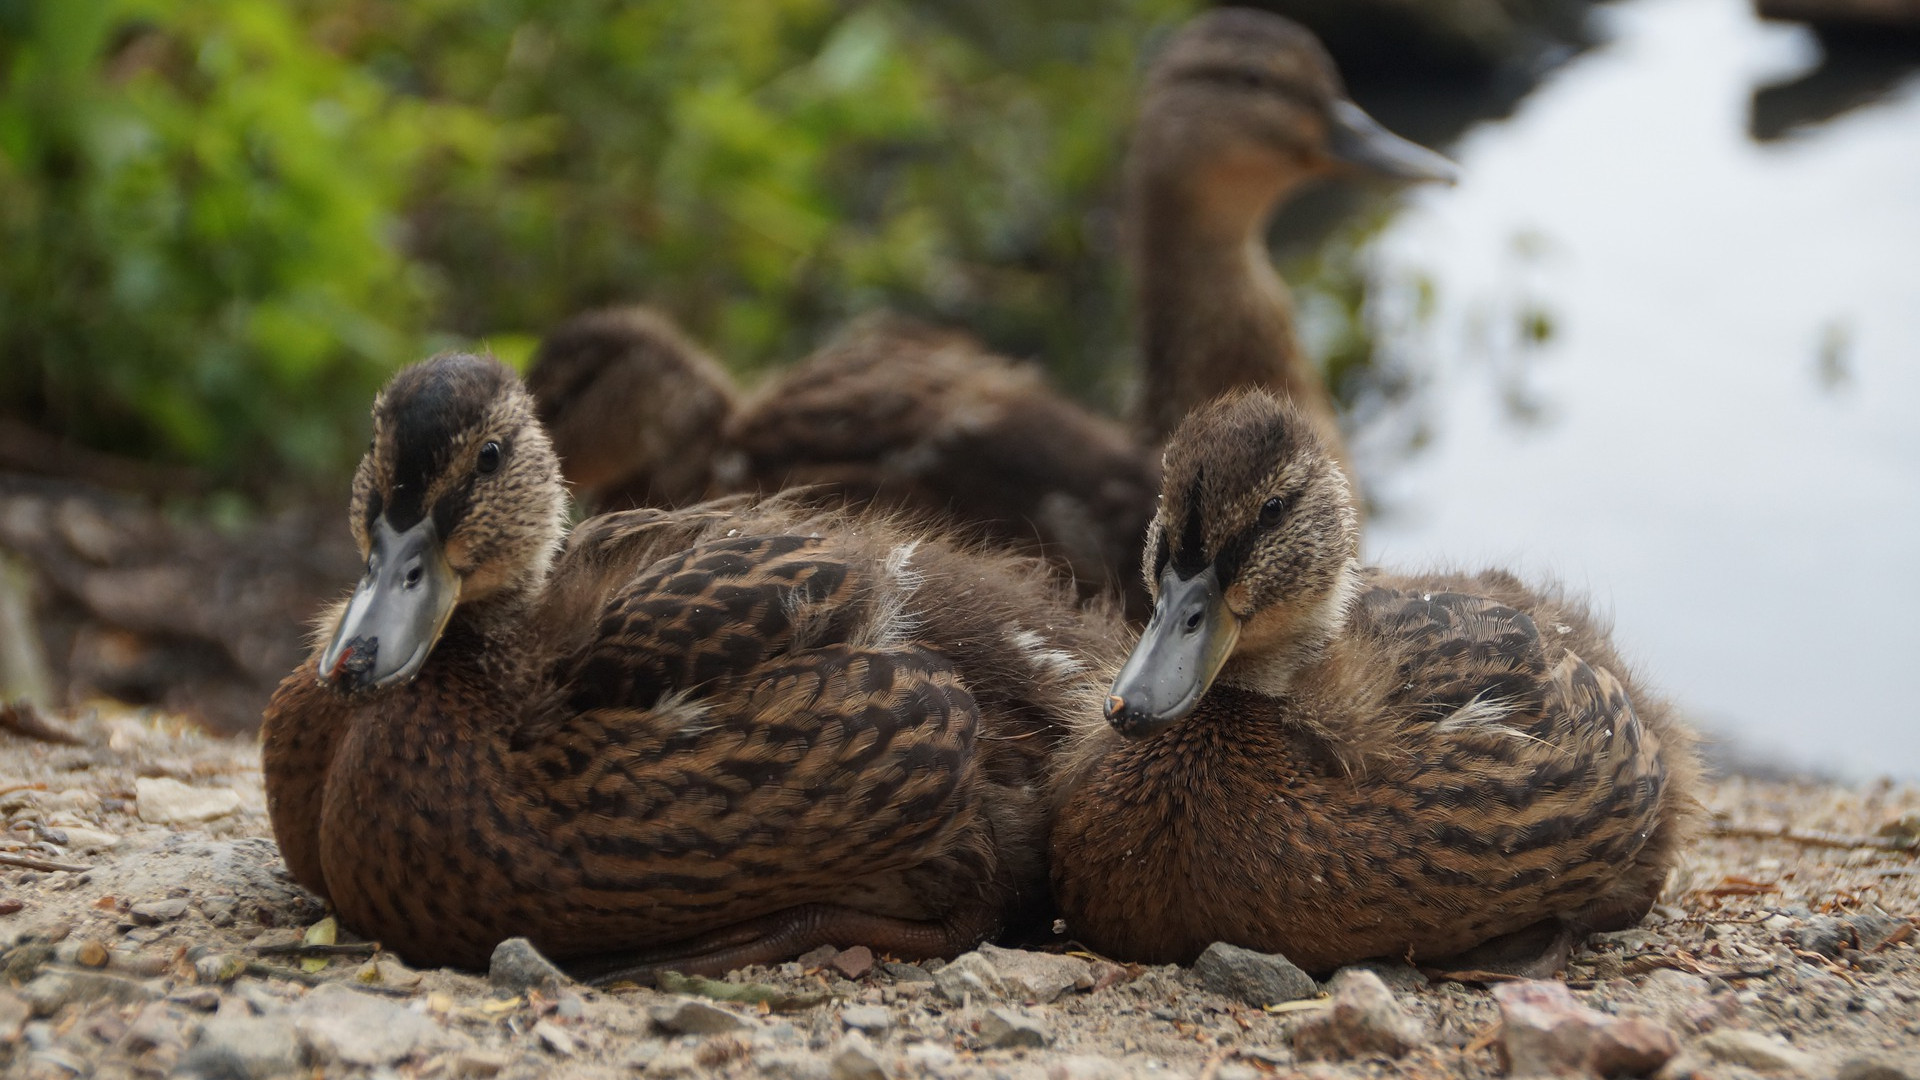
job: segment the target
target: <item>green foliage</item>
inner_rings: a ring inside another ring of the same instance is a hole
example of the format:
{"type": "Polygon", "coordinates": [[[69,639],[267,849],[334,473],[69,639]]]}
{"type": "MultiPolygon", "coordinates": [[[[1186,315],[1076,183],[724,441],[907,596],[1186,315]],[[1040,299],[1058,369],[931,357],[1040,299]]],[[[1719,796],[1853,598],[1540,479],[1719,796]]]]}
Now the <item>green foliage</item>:
{"type": "Polygon", "coordinates": [[[98,447],[207,467],[229,481],[327,474],[342,467],[363,435],[365,402],[383,374],[441,341],[481,339],[523,356],[531,337],[588,305],[639,299],[659,304],[742,369],[795,358],[851,313],[882,305],[963,323],[1014,353],[1046,357],[1072,382],[1089,386],[1125,338],[1108,214],[1141,49],[1190,10],[1192,0],[1046,0],[1024,5],[886,0],[241,0],[0,0],[0,351],[0,410],[98,447]]]}
{"type": "Polygon", "coordinates": [[[311,473],[339,468],[353,450],[340,410],[363,409],[368,392],[397,360],[418,348],[429,295],[396,240],[396,216],[419,158],[450,126],[438,108],[396,99],[378,82],[310,44],[288,10],[247,0],[205,0],[192,4],[50,0],[5,8],[5,44],[0,46],[0,241],[0,350],[8,359],[0,384],[8,411],[94,446],[164,460],[225,465],[235,474],[264,463],[311,473]]]}

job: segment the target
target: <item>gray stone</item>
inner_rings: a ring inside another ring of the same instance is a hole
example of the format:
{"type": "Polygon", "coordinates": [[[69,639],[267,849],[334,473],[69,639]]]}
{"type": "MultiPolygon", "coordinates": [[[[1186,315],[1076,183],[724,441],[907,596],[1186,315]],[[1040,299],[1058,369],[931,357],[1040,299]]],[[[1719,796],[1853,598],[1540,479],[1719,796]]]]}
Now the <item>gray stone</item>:
{"type": "Polygon", "coordinates": [[[699,998],[683,996],[650,1010],[650,1017],[657,1026],[668,1031],[683,1034],[711,1035],[745,1030],[752,1026],[750,1022],[735,1012],[699,998]]]}
{"type": "Polygon", "coordinates": [[[893,961],[882,963],[881,970],[899,983],[918,983],[929,984],[935,982],[933,974],[919,965],[893,961]]]}
{"type": "Polygon", "coordinates": [[[1313,979],[1283,956],[1259,952],[1216,941],[1205,950],[1194,965],[1194,971],[1206,988],[1215,993],[1250,1005],[1265,1006],[1314,996],[1320,990],[1313,979]]]}
{"type": "Polygon", "coordinates": [[[239,792],[224,788],[196,788],[167,777],[142,777],[135,780],[137,812],[141,820],[155,824],[194,824],[225,816],[240,808],[242,801],[239,792]]]}
{"type": "Polygon", "coordinates": [[[979,951],[962,954],[933,974],[934,982],[944,996],[957,1004],[971,998],[977,1000],[999,1000],[1005,998],[1005,987],[995,966],[979,951]]]}
{"type": "Polygon", "coordinates": [[[1403,961],[1375,960],[1351,965],[1340,970],[1365,970],[1374,973],[1390,989],[1396,992],[1407,992],[1420,990],[1428,986],[1430,981],[1417,967],[1403,961]]]}
{"type": "Polygon", "coordinates": [[[1795,946],[1804,951],[1816,953],[1828,957],[1838,957],[1842,949],[1852,946],[1853,930],[1841,919],[1828,916],[1813,916],[1803,921],[1802,925],[1791,932],[1790,936],[1795,946]]]}
{"type": "Polygon", "coordinates": [[[553,1052],[562,1057],[575,1057],[578,1051],[575,1039],[551,1020],[542,1019],[533,1024],[532,1033],[553,1052]]]}
{"type": "Polygon", "coordinates": [[[388,1065],[437,1051],[465,1049],[469,1043],[465,1037],[443,1029],[430,1017],[389,1000],[353,990],[337,982],[317,987],[287,1011],[297,1031],[315,1059],[361,1066],[388,1065]]]}
{"type": "Polygon", "coordinates": [[[989,961],[999,976],[1007,999],[1050,1004],[1068,989],[1092,986],[1091,967],[1087,962],[1075,957],[1005,948],[984,944],[978,948],[979,954],[989,961]]]}
{"type": "Polygon", "coordinates": [[[1377,974],[1359,967],[1341,970],[1329,984],[1334,1006],[1328,1012],[1309,1018],[1293,1030],[1292,1047],[1301,1058],[1335,1061],[1378,1054],[1397,1059],[1429,1040],[1423,1021],[1405,1012],[1377,974]]]}
{"type": "Polygon", "coordinates": [[[1912,924],[1906,919],[1889,914],[1875,907],[1846,917],[1844,921],[1853,934],[1858,948],[1870,952],[1877,950],[1902,933],[1909,932],[1912,924]]]}
{"type": "Polygon", "coordinates": [[[1053,1043],[1053,1035],[1048,1026],[1036,1018],[1014,1009],[1006,1008],[989,1008],[980,1018],[978,1032],[983,1045],[992,1048],[1011,1048],[1020,1047],[1043,1048],[1053,1043]]]}
{"type": "Polygon", "coordinates": [[[891,1013],[886,1007],[878,1005],[854,1005],[843,1008],[839,1018],[846,1027],[873,1034],[884,1033],[891,1025],[891,1013]]]}
{"type": "Polygon", "coordinates": [[[841,1042],[829,1063],[829,1077],[833,1080],[887,1080],[887,1073],[871,1043],[857,1031],[850,1031],[841,1042]]]}
{"type": "Polygon", "coordinates": [[[173,898],[135,904],[129,909],[129,914],[133,921],[142,925],[153,925],[171,921],[182,917],[189,908],[189,902],[184,898],[173,898]]]}
{"type": "Polygon", "coordinates": [[[198,1040],[181,1061],[180,1071],[193,1075],[224,1078],[241,1077],[257,1080],[294,1073],[304,1069],[304,1055],[299,1034],[291,1023],[281,1017],[215,1017],[202,1024],[198,1040]]]}
{"type": "MultiPolygon", "coordinates": [[[[830,1065],[820,1055],[801,1051],[785,1050],[766,1050],[754,1054],[753,1063],[762,1075],[779,1080],[829,1080],[832,1075],[830,1065]]],[[[655,1071],[650,1069],[645,1075],[651,1076],[655,1071]]]]}
{"type": "Polygon", "coordinates": [[[1836,1080],[1920,1080],[1920,1067],[1903,1066],[1886,1057],[1867,1055],[1850,1059],[1840,1066],[1836,1080]]]}
{"type": "Polygon", "coordinates": [[[1814,1060],[1781,1039],[1748,1030],[1722,1028],[1706,1034],[1696,1044],[1717,1060],[1768,1074],[1809,1075],[1817,1071],[1814,1060]]]}
{"type": "Polygon", "coordinates": [[[944,1070],[956,1061],[956,1054],[947,1047],[935,1042],[918,1042],[907,1046],[904,1056],[908,1064],[923,1074],[935,1074],[944,1070]]]}
{"type": "Polygon", "coordinates": [[[159,991],[146,983],[102,972],[78,969],[50,969],[42,971],[19,991],[36,1017],[49,1017],[67,1004],[105,1000],[119,1005],[144,1003],[160,997],[159,991]]]}
{"type": "Polygon", "coordinates": [[[490,959],[488,977],[491,987],[513,994],[521,994],[530,989],[553,990],[571,981],[561,970],[537,950],[527,938],[517,937],[500,942],[495,948],[490,959]]]}

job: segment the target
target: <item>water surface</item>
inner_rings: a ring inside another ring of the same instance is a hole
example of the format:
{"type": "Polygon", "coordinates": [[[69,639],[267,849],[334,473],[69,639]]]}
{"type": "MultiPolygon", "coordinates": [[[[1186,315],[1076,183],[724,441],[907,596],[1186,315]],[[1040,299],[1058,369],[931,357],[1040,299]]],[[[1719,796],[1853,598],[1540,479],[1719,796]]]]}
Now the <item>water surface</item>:
{"type": "Polygon", "coordinates": [[[1920,199],[1920,80],[1898,70],[1873,89],[1879,100],[1762,143],[1783,126],[1776,113],[1754,117],[1754,93],[1807,77],[1822,53],[1806,29],[1757,22],[1744,0],[1635,0],[1597,11],[1610,42],[1558,70],[1509,120],[1479,126],[1453,148],[1465,178],[1455,189],[1417,192],[1373,246],[1374,316],[1387,346],[1411,358],[1426,387],[1416,404],[1434,438],[1419,454],[1370,471],[1383,512],[1369,526],[1368,557],[1391,565],[1505,565],[1568,582],[1613,615],[1622,649],[1701,722],[1794,766],[1920,779],[1920,199]]]}

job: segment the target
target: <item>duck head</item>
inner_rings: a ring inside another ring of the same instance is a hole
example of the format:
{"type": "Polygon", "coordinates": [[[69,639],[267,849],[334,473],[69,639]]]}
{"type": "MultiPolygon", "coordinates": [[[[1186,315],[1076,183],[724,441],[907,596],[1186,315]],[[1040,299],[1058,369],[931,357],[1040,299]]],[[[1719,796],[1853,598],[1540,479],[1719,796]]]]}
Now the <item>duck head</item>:
{"type": "Polygon", "coordinates": [[[1282,195],[1302,181],[1318,175],[1372,175],[1391,179],[1453,181],[1457,170],[1446,158],[1387,131],[1349,98],[1331,58],[1310,31],[1286,18],[1253,9],[1218,8],[1189,21],[1171,42],[1149,71],[1129,165],[1135,187],[1183,197],[1235,230],[1261,220],[1282,195]]]}
{"type": "Polygon", "coordinates": [[[1187,416],[1166,447],[1163,497],[1148,531],[1144,572],[1155,602],[1149,625],[1115,681],[1107,703],[1107,717],[1117,730],[1131,737],[1151,736],[1190,713],[1216,679],[1274,695],[1282,695],[1295,672],[1321,655],[1343,626],[1358,579],[1358,516],[1346,476],[1319,441],[1307,417],[1265,391],[1253,390],[1215,400],[1187,416]]]}
{"type": "Polygon", "coordinates": [[[565,496],[555,455],[535,415],[533,401],[511,371],[492,358],[448,353],[410,367],[397,374],[374,403],[374,437],[355,474],[350,514],[352,530],[366,562],[365,574],[339,616],[320,658],[320,678],[345,693],[375,690],[409,681],[418,674],[458,606],[528,598],[540,590],[561,536],[565,496]]]}

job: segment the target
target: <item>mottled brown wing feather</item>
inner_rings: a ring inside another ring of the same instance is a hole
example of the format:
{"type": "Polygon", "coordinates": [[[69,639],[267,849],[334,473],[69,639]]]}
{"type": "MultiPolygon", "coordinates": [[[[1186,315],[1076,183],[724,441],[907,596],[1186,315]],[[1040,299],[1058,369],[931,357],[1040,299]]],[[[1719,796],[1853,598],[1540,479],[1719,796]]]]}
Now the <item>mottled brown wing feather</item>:
{"type": "Polygon", "coordinates": [[[770,663],[717,695],[646,710],[599,709],[577,716],[518,763],[561,864],[580,868],[567,900],[601,916],[645,910],[659,941],[799,902],[832,897],[853,880],[917,864],[971,817],[964,793],[973,781],[972,749],[979,715],[945,659],[917,646],[880,650],[833,645],[770,663]]]}

